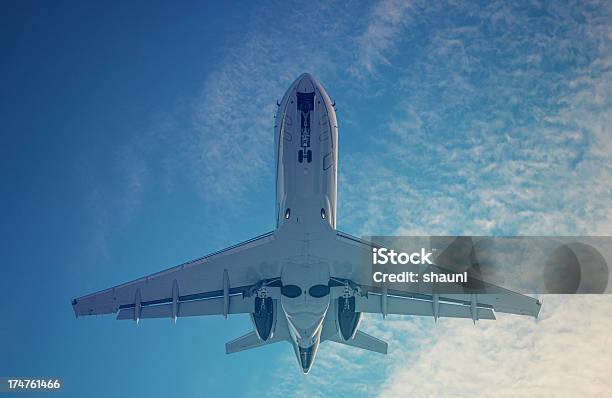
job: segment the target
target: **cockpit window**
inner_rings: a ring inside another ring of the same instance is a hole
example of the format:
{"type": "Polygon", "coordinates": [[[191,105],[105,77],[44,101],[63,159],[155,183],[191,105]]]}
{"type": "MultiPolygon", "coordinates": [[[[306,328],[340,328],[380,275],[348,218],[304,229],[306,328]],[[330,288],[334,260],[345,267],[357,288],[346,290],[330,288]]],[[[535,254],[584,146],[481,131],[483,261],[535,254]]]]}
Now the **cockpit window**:
{"type": "Polygon", "coordinates": [[[329,286],[320,284],[321,285],[315,285],[310,288],[309,291],[310,296],[317,298],[323,297],[329,294],[330,290],[329,286]]]}
{"type": "Polygon", "coordinates": [[[283,295],[290,298],[294,298],[299,297],[302,293],[302,291],[300,287],[295,285],[286,285],[282,286],[281,291],[282,295],[283,295]]]}

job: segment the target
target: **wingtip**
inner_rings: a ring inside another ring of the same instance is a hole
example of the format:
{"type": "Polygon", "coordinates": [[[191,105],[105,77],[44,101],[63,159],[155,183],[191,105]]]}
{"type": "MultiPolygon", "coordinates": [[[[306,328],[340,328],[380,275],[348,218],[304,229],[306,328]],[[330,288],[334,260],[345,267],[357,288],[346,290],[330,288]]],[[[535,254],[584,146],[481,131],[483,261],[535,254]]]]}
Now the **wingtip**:
{"type": "Polygon", "coordinates": [[[543,299],[538,299],[536,303],[537,307],[537,310],[535,314],[534,313],[534,318],[537,320],[539,318],[539,314],[541,311],[543,304],[543,299]]]}
{"type": "Polygon", "coordinates": [[[77,304],[77,299],[73,299],[72,298],[71,303],[75,316],[75,318],[78,318],[79,315],[78,314],[76,306],[77,304]]]}

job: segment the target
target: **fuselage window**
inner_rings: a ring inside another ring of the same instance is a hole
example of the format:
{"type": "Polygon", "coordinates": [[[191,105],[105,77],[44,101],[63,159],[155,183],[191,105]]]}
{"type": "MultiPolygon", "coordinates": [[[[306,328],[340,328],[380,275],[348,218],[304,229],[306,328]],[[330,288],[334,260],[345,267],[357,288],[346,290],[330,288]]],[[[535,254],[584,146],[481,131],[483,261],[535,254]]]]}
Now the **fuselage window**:
{"type": "Polygon", "coordinates": [[[321,218],[324,219],[326,218],[326,213],[324,208],[321,208],[321,218]]]}
{"type": "Polygon", "coordinates": [[[290,217],[290,208],[287,208],[285,214],[285,219],[289,219],[290,217]]]}
{"type": "Polygon", "coordinates": [[[329,294],[330,290],[329,286],[320,284],[321,285],[315,285],[310,288],[309,291],[310,296],[317,298],[320,298],[325,296],[329,294]]]}
{"type": "Polygon", "coordinates": [[[282,295],[283,295],[290,298],[294,298],[299,297],[302,293],[302,291],[300,287],[296,285],[286,285],[282,286],[281,291],[282,295]]]}

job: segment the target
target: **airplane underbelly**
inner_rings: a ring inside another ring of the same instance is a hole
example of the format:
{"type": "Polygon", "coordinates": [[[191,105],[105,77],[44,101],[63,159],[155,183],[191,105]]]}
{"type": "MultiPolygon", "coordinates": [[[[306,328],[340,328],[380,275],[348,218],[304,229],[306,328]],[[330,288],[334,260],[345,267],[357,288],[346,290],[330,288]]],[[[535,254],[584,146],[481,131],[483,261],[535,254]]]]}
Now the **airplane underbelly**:
{"type": "Polygon", "coordinates": [[[297,216],[301,216],[302,222],[311,218],[324,221],[335,229],[336,189],[337,127],[335,121],[335,113],[327,95],[319,84],[305,77],[297,81],[288,91],[279,107],[276,130],[277,144],[277,222],[279,226],[291,220],[294,215],[294,221],[298,222],[297,216]]]}

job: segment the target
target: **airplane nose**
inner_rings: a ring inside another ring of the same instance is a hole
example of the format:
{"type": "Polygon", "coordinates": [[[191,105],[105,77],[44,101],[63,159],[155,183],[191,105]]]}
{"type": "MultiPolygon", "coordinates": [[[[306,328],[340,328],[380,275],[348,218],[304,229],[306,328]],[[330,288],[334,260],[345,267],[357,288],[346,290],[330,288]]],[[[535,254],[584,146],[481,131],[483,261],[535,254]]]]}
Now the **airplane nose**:
{"type": "Polygon", "coordinates": [[[314,92],[315,88],[314,87],[314,77],[308,73],[305,73],[301,75],[296,79],[298,82],[296,86],[296,91],[302,93],[309,93],[314,92]]]}

